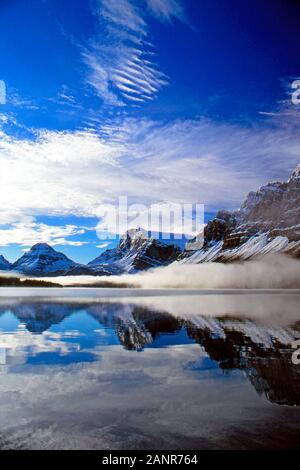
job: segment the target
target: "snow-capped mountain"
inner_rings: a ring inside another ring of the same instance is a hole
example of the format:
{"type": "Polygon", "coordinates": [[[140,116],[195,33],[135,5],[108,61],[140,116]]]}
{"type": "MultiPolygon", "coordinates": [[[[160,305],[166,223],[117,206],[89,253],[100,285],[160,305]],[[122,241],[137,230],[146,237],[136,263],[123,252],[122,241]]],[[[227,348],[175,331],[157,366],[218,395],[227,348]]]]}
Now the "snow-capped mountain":
{"type": "Polygon", "coordinates": [[[181,251],[175,242],[171,243],[148,237],[147,232],[140,228],[128,230],[121,239],[119,244],[116,248],[108,250],[92,261],[87,266],[93,269],[104,269],[109,271],[113,274],[125,272],[130,273],[137,271],[168,264],[177,259],[181,251]]]}
{"type": "Polygon", "coordinates": [[[208,223],[204,230],[204,246],[199,250],[186,250],[179,259],[179,263],[199,263],[211,261],[221,261],[225,262],[250,259],[254,257],[279,252],[288,254],[298,257],[300,256],[300,165],[298,165],[287,182],[276,182],[267,184],[255,192],[250,192],[239,210],[234,212],[219,211],[216,217],[208,223]]]}
{"type": "MultiPolygon", "coordinates": [[[[11,269],[12,270],[19,273],[35,276],[47,276],[70,275],[92,275],[96,273],[90,270],[87,266],[74,262],[65,255],[57,251],[47,244],[45,243],[40,243],[35,245],[18,260],[12,264],[11,269]]],[[[99,274],[109,274],[105,272],[99,272],[99,274]]]]}
{"type": "Polygon", "coordinates": [[[5,256],[0,255],[0,271],[9,271],[11,268],[11,264],[3,257],[5,256]]]}
{"type": "Polygon", "coordinates": [[[254,257],[278,252],[300,257],[300,165],[298,165],[287,182],[276,182],[267,184],[255,192],[250,192],[239,210],[233,212],[219,211],[216,217],[207,224],[204,230],[204,234],[200,234],[186,244],[185,250],[182,250],[182,240],[162,240],[148,236],[147,232],[142,229],[132,229],[126,232],[116,248],[107,250],[86,266],[75,262],[62,253],[58,252],[45,243],[36,244],[15,263],[11,264],[0,254],[0,271],[12,271],[33,276],[82,275],[107,275],[125,273],[132,273],[150,268],[167,265],[173,262],[184,263],[198,263],[214,261],[223,262],[252,259],[254,257]]]}
{"type": "Polygon", "coordinates": [[[75,262],[62,253],[58,252],[46,243],[40,243],[35,245],[19,259],[13,264],[8,263],[4,258],[0,258],[0,270],[8,270],[32,276],[50,276],[73,275],[106,275],[117,274],[125,272],[133,272],[170,263],[177,259],[181,252],[180,248],[172,244],[163,243],[157,240],[147,237],[146,233],[141,229],[128,231],[122,238],[118,246],[114,249],[106,251],[93,261],[87,265],[83,265],[75,262]]]}
{"type": "Polygon", "coordinates": [[[62,253],[58,252],[46,243],[39,243],[35,245],[11,266],[13,270],[22,273],[32,275],[60,275],[70,270],[75,269],[78,265],[62,253]]]}

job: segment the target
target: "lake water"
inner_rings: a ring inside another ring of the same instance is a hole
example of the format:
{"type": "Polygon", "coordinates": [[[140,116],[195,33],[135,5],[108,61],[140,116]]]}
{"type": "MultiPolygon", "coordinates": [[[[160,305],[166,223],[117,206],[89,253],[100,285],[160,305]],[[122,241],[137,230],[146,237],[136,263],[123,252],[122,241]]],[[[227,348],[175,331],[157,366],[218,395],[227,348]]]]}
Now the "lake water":
{"type": "Polygon", "coordinates": [[[293,364],[291,343],[300,336],[300,293],[296,291],[200,291],[108,289],[5,289],[0,290],[0,448],[5,449],[251,449],[269,448],[275,449],[300,447],[300,365],[293,364]]]}

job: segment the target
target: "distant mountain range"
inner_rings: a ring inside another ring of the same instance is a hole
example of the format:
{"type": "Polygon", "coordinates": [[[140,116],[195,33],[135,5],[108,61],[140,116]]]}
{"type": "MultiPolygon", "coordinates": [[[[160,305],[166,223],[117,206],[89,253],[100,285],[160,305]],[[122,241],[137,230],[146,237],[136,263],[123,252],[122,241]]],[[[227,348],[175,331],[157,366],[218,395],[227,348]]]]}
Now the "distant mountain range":
{"type": "Polygon", "coordinates": [[[89,267],[75,262],[62,253],[58,252],[46,243],[40,243],[35,245],[19,259],[14,263],[6,266],[5,270],[33,276],[50,276],[73,275],[109,275],[110,273],[99,267],[99,269],[95,270],[90,269],[89,267]]]}
{"type": "Polygon", "coordinates": [[[95,275],[99,276],[125,273],[132,273],[137,271],[168,264],[178,258],[182,251],[180,248],[173,243],[165,243],[147,236],[143,229],[129,230],[122,238],[119,244],[115,249],[111,249],[106,251],[87,265],[83,265],[75,262],[62,253],[58,252],[46,243],[40,243],[35,245],[19,259],[14,263],[10,264],[3,256],[0,260],[0,270],[8,272],[15,272],[32,276],[90,275],[95,275]]]}
{"type": "Polygon", "coordinates": [[[166,241],[149,237],[143,229],[133,229],[125,233],[116,248],[107,250],[87,265],[80,264],[75,262],[45,243],[36,244],[18,260],[11,264],[0,254],[0,271],[10,271],[33,276],[84,275],[106,275],[126,273],[131,273],[177,262],[182,264],[189,263],[201,263],[210,261],[223,262],[252,259],[255,257],[278,252],[300,257],[300,164],[287,182],[280,182],[270,183],[255,192],[250,192],[239,210],[233,212],[219,211],[216,217],[207,224],[204,230],[204,244],[199,248],[198,237],[188,242],[183,250],[176,240],[166,241]]]}

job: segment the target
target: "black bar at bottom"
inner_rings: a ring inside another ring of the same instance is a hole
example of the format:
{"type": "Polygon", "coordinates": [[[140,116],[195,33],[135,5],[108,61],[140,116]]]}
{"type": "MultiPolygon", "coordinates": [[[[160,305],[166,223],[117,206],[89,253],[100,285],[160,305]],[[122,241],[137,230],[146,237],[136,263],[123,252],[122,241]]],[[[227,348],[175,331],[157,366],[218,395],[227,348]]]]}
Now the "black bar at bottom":
{"type": "Polygon", "coordinates": [[[20,464],[24,465],[24,463],[41,465],[62,464],[62,463],[78,465],[82,463],[85,467],[92,468],[107,468],[112,466],[132,469],[143,468],[147,465],[150,467],[161,467],[163,464],[173,468],[183,465],[192,469],[201,467],[208,464],[211,465],[237,464],[240,469],[244,464],[251,465],[258,465],[257,468],[261,468],[262,461],[266,461],[270,465],[274,464],[287,466],[288,456],[295,457],[295,455],[289,455],[300,452],[296,449],[289,452],[287,451],[199,451],[195,450],[185,451],[113,451],[108,450],[82,451],[39,451],[25,451],[21,450],[13,451],[0,451],[0,460],[2,467],[5,463],[14,464],[20,464]]]}

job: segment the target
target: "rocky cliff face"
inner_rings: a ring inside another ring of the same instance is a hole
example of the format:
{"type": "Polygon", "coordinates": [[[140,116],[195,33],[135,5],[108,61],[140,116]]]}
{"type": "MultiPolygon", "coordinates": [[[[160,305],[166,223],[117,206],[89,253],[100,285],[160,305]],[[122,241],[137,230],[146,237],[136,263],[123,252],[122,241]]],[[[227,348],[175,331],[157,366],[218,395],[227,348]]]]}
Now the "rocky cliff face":
{"type": "Polygon", "coordinates": [[[286,253],[298,257],[300,256],[300,164],[295,170],[287,182],[280,182],[270,183],[255,192],[250,192],[239,210],[233,212],[219,211],[214,219],[207,224],[204,231],[204,244],[203,249],[192,252],[185,252],[180,262],[231,261],[242,259],[250,259],[256,256],[277,252],[286,253]]]}
{"type": "Polygon", "coordinates": [[[236,213],[236,217],[239,223],[240,228],[256,233],[257,231],[264,232],[269,231],[271,239],[277,236],[286,236],[291,241],[300,241],[300,164],[286,183],[271,183],[261,188],[256,193],[250,192],[240,210],[236,213]]]}
{"type": "Polygon", "coordinates": [[[168,244],[156,239],[148,237],[145,231],[141,229],[131,229],[122,238],[118,246],[114,249],[108,250],[87,265],[93,269],[104,269],[109,270],[112,274],[125,272],[130,273],[137,271],[168,264],[177,259],[181,251],[179,247],[174,244],[168,244]]]}

